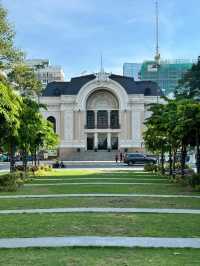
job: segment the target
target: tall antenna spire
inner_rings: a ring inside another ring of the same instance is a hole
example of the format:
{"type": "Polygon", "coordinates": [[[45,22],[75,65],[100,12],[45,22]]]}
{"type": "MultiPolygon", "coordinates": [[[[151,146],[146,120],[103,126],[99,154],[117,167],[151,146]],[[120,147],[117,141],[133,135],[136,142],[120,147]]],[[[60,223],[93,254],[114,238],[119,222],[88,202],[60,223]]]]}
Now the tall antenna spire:
{"type": "Polygon", "coordinates": [[[156,17],[156,52],[155,59],[156,63],[159,63],[160,59],[159,46],[159,11],[158,0],[155,1],[156,17]]]}
{"type": "Polygon", "coordinates": [[[104,72],[103,63],[103,56],[101,51],[101,55],[100,66],[100,72],[103,73],[104,72]]]}

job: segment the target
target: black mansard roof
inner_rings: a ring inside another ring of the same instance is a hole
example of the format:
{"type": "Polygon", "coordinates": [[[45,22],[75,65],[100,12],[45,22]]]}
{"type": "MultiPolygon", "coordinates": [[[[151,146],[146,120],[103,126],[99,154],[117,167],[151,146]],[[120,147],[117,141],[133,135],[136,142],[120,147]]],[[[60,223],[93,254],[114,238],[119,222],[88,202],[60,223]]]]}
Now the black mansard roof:
{"type": "MultiPolygon", "coordinates": [[[[95,79],[97,77],[93,74],[89,75],[88,75],[72,78],[70,82],[52,82],[48,84],[46,88],[43,92],[43,96],[46,97],[50,97],[64,95],[77,95],[81,88],[87,83],[95,79]]],[[[110,74],[109,78],[118,83],[126,90],[127,94],[142,94],[146,96],[161,96],[162,94],[161,90],[160,89],[156,83],[151,81],[134,81],[134,79],[130,77],[120,76],[121,75],[110,74]]]]}

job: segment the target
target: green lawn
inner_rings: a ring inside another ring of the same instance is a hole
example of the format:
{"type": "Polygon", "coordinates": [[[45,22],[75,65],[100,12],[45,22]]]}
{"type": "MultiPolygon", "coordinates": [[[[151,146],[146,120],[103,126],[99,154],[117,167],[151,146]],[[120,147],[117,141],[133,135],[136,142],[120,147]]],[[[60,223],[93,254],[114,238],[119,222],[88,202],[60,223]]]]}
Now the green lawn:
{"type": "Polygon", "coordinates": [[[65,183],[102,183],[100,182],[107,183],[147,183],[151,183],[166,184],[170,182],[166,179],[164,180],[160,179],[156,179],[144,178],[146,179],[140,178],[125,178],[117,179],[111,178],[107,179],[107,178],[98,179],[94,179],[90,178],[86,179],[80,178],[81,179],[76,178],[70,179],[71,178],[66,178],[55,180],[57,178],[53,179],[45,179],[39,178],[41,179],[33,179],[29,181],[29,183],[38,184],[46,184],[65,183]]]}
{"type": "Polygon", "coordinates": [[[0,171],[0,175],[3,175],[8,173],[8,171],[2,171],[1,173],[0,171]]]}
{"type": "Polygon", "coordinates": [[[167,179],[165,180],[159,180],[163,176],[158,176],[154,174],[141,173],[137,173],[125,171],[120,172],[118,171],[111,172],[113,171],[77,170],[62,170],[58,171],[46,172],[47,176],[38,177],[41,181],[33,179],[30,183],[49,184],[71,182],[79,182],[84,183],[91,182],[95,184],[91,185],[71,185],[49,186],[25,186],[20,189],[14,193],[1,193],[0,195],[27,194],[45,194],[86,193],[127,193],[150,194],[171,194],[200,195],[197,191],[196,193],[190,191],[189,187],[182,186],[179,184],[170,184],[167,179]],[[96,183],[103,182],[107,183],[110,182],[118,183],[122,182],[129,183],[133,182],[148,183],[154,183],[152,184],[140,185],[135,184],[129,185],[130,184],[124,185],[117,184],[113,185],[101,185],[96,183]],[[51,178],[60,178],[65,179],[64,181],[44,180],[51,178]],[[124,178],[124,180],[114,179],[112,180],[113,177],[118,178],[124,178]],[[88,180],[91,178],[102,178],[94,180],[94,179],[88,180]],[[129,178],[129,180],[125,180],[125,178],[129,178]],[[50,173],[52,174],[50,177],[50,173]],[[85,178],[81,180],[81,178],[85,178]],[[158,180],[151,180],[156,179],[158,180]]]}
{"type": "MultiPolygon", "coordinates": [[[[66,169],[60,170],[62,169],[56,170],[53,169],[53,170],[49,172],[50,177],[51,176],[66,176],[70,177],[71,176],[76,177],[80,177],[91,176],[95,174],[97,176],[105,175],[113,176],[117,174],[123,176],[131,176],[129,175],[136,176],[148,176],[149,174],[149,172],[140,171],[136,171],[132,170],[131,171],[123,170],[117,171],[119,170],[108,170],[110,169],[105,170],[97,169],[99,170],[93,169],[86,170],[84,169],[66,169]]],[[[46,174],[47,176],[48,174],[48,173],[46,174]]]]}
{"type": "MultiPolygon", "coordinates": [[[[122,214],[90,213],[62,213],[46,214],[22,214],[0,215],[0,238],[54,236],[138,236],[161,237],[200,237],[200,215],[184,214],[130,214],[126,213],[122,214]]],[[[0,249],[0,265],[17,266],[37,266],[41,265],[46,266],[102,266],[106,264],[110,266],[183,266],[188,266],[199,265],[200,257],[200,251],[193,249],[142,249],[138,248],[134,249],[110,248],[57,248],[47,249],[43,248],[39,249],[0,249]]],[[[120,171],[72,170],[60,170],[46,173],[46,176],[38,177],[40,180],[33,179],[30,183],[50,184],[68,182],[79,182],[84,183],[80,185],[38,186],[32,187],[25,186],[14,193],[0,193],[0,195],[45,194],[111,193],[128,194],[134,193],[143,194],[200,195],[200,193],[193,192],[187,187],[178,184],[166,185],[168,182],[167,178],[160,180],[163,176],[141,172],[120,171]],[[122,185],[118,184],[114,185],[98,185],[97,182],[112,182],[116,183],[125,182],[134,183],[138,182],[143,183],[154,183],[143,185],[122,185]],[[64,180],[47,180],[47,179],[60,178],[64,180]],[[96,183],[91,185],[83,184],[89,182],[96,183]],[[117,177],[122,179],[113,179],[117,177]]],[[[58,207],[116,207],[161,208],[173,208],[200,209],[200,199],[190,198],[166,198],[144,197],[80,197],[66,198],[50,198],[0,199],[0,209],[54,208],[58,207]]]]}
{"type": "Polygon", "coordinates": [[[188,188],[184,186],[178,185],[180,184],[174,185],[170,185],[170,186],[163,184],[152,184],[150,185],[95,185],[86,185],[82,186],[74,185],[50,186],[43,186],[27,187],[23,187],[16,192],[15,193],[11,192],[11,193],[6,192],[0,193],[0,195],[7,195],[34,194],[38,195],[39,194],[59,194],[72,193],[70,194],[77,193],[128,193],[151,194],[176,194],[195,195],[200,195],[199,191],[198,193],[190,192],[188,188]]]}
{"type": "Polygon", "coordinates": [[[172,237],[200,237],[200,222],[199,215],[195,215],[189,214],[185,215],[179,214],[116,214],[94,213],[71,213],[63,214],[55,213],[53,214],[26,214],[4,215],[0,215],[0,221],[1,227],[0,236],[1,238],[8,237],[26,237],[49,236],[118,236],[137,236],[172,237]]]}
{"type": "Polygon", "coordinates": [[[121,171],[123,172],[115,171],[87,170],[59,170],[61,171],[56,171],[46,172],[44,176],[40,176],[43,178],[69,178],[77,179],[84,178],[111,178],[115,177],[124,178],[150,178],[148,179],[155,178],[166,178],[162,176],[154,174],[141,172],[142,173],[136,173],[133,171],[121,171]]]}
{"type": "Polygon", "coordinates": [[[62,266],[101,266],[105,265],[112,266],[199,266],[200,256],[199,250],[183,249],[143,249],[137,248],[133,249],[111,248],[55,248],[47,249],[43,248],[41,249],[30,249],[0,250],[0,265],[13,266],[62,266]]]}
{"type": "Polygon", "coordinates": [[[123,208],[127,207],[132,208],[173,208],[200,209],[200,199],[192,198],[163,198],[141,197],[82,197],[62,198],[30,198],[22,199],[24,198],[14,199],[0,199],[0,210],[11,209],[17,209],[40,208],[73,207],[119,207],[123,208]]]}

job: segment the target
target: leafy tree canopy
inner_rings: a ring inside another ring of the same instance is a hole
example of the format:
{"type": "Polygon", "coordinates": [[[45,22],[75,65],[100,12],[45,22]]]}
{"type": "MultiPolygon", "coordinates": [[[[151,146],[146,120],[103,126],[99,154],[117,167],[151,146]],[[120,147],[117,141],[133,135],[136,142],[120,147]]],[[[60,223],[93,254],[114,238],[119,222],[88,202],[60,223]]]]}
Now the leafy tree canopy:
{"type": "Polygon", "coordinates": [[[19,91],[22,96],[28,97],[32,97],[40,94],[42,90],[42,83],[39,81],[38,81],[34,72],[34,70],[23,64],[19,64],[14,67],[14,69],[8,74],[8,78],[9,80],[15,88],[15,89],[19,91]]]}
{"type": "Polygon", "coordinates": [[[189,99],[196,99],[200,100],[200,58],[199,56],[197,64],[193,64],[192,68],[186,72],[182,79],[179,81],[179,85],[177,87],[175,91],[175,95],[177,99],[184,99],[188,98],[189,99]]]}
{"type": "Polygon", "coordinates": [[[0,69],[11,68],[12,68],[13,64],[17,62],[22,60],[23,56],[23,53],[19,50],[14,47],[14,39],[15,33],[12,26],[9,23],[7,17],[7,12],[0,3],[0,69]]]}
{"type": "Polygon", "coordinates": [[[10,87],[0,82],[0,100],[1,98],[0,105],[0,145],[4,144],[6,138],[11,135],[16,136],[18,133],[18,131],[20,124],[19,118],[21,110],[21,105],[22,101],[20,96],[10,87]]]}

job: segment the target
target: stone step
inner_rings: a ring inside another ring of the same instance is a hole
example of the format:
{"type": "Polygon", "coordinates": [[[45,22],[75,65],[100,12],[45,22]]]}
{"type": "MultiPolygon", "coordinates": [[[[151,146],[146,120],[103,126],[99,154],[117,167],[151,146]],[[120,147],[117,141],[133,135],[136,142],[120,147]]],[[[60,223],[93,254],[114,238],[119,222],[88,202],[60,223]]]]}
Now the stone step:
{"type": "Polygon", "coordinates": [[[75,152],[70,155],[66,158],[66,161],[114,161],[115,159],[116,151],[109,151],[111,152],[105,151],[96,151],[98,152],[92,151],[83,151],[79,152],[75,152]]]}

